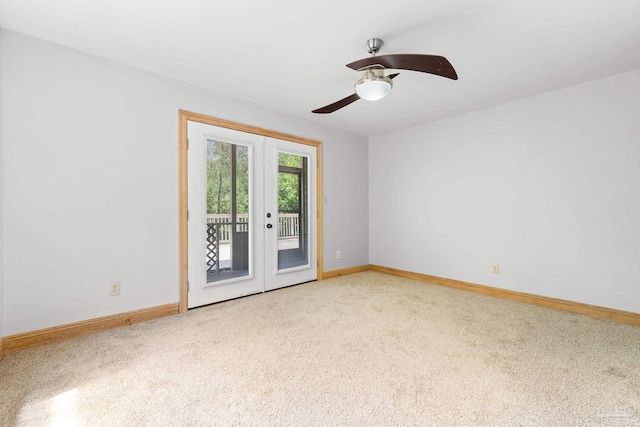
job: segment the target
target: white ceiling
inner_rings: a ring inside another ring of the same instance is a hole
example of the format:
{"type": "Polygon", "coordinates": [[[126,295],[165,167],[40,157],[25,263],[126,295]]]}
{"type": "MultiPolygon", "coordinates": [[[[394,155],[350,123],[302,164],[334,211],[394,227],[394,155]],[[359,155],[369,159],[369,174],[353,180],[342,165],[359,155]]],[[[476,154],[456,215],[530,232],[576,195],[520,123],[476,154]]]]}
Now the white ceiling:
{"type": "Polygon", "coordinates": [[[0,26],[207,88],[268,107],[366,136],[377,135],[635,69],[640,68],[640,0],[430,0],[375,0],[361,1],[339,0],[0,0],[0,26]],[[359,75],[344,65],[367,56],[364,42],[371,37],[381,37],[385,43],[380,54],[401,53],[422,53],[446,56],[459,74],[459,81],[404,70],[394,81],[394,89],[388,97],[375,103],[361,100],[330,115],[315,115],[310,111],[351,94],[359,75]]]}

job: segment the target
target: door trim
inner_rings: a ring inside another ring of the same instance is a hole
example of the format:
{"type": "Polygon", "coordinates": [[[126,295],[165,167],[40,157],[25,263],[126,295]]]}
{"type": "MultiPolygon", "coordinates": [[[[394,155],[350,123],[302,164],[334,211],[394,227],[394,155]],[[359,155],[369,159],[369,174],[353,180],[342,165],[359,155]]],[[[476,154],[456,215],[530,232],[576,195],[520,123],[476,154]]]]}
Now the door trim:
{"type": "Polygon", "coordinates": [[[191,121],[273,138],[316,147],[317,157],[316,171],[317,175],[316,195],[317,215],[317,280],[322,280],[323,257],[322,252],[322,157],[321,142],[319,141],[243,124],[183,110],[179,110],[178,161],[179,236],[179,313],[187,312],[188,308],[188,290],[187,286],[188,274],[188,225],[187,221],[188,199],[188,161],[187,122],[191,121]]]}

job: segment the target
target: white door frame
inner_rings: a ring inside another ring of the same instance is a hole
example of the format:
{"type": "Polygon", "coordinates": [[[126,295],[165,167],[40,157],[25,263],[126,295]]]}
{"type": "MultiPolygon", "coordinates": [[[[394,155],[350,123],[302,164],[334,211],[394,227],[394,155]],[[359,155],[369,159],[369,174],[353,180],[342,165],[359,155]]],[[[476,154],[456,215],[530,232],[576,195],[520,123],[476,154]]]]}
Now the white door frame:
{"type": "MultiPolygon", "coordinates": [[[[316,249],[312,244],[307,249],[308,263],[294,267],[279,269],[279,261],[280,253],[277,236],[279,227],[277,222],[279,217],[278,178],[280,174],[279,161],[279,153],[287,153],[307,158],[308,165],[305,178],[308,182],[309,196],[316,190],[313,186],[316,181],[316,170],[312,168],[318,148],[273,138],[267,138],[264,148],[264,202],[265,214],[272,211],[273,215],[271,220],[264,219],[270,223],[275,223],[275,227],[265,229],[265,260],[264,264],[265,292],[294,284],[307,282],[316,279],[317,271],[312,268],[317,256],[316,249]]],[[[311,239],[315,236],[317,225],[315,218],[311,218],[313,212],[317,210],[318,197],[305,197],[308,205],[305,209],[310,218],[305,227],[311,239]]]]}
{"type": "Polygon", "coordinates": [[[189,236],[189,250],[188,307],[192,308],[257,293],[264,292],[264,236],[264,224],[258,221],[263,219],[264,191],[261,189],[264,177],[263,153],[267,137],[213,126],[188,120],[188,136],[189,140],[188,155],[188,192],[189,218],[188,222],[189,236]],[[203,254],[204,240],[194,236],[207,236],[205,215],[207,211],[206,199],[207,189],[207,141],[223,142],[246,148],[248,157],[248,208],[248,244],[247,259],[249,263],[246,275],[208,282],[208,268],[203,254]]]}
{"type": "Polygon", "coordinates": [[[179,117],[178,166],[179,232],[179,313],[188,311],[188,223],[187,219],[188,203],[188,155],[187,122],[192,121],[264,136],[316,147],[316,196],[317,218],[316,236],[317,270],[317,280],[322,280],[322,174],[322,147],[320,141],[299,137],[261,128],[255,127],[191,112],[180,110],[179,117]]]}

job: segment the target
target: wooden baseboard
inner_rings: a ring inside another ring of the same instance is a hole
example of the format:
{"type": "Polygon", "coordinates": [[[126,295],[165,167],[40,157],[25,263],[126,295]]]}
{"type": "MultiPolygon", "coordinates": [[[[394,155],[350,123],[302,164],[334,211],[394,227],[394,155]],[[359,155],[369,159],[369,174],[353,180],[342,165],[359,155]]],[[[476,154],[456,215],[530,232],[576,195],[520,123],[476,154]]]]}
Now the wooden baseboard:
{"type": "Polygon", "coordinates": [[[103,317],[24,333],[17,334],[4,337],[4,341],[6,352],[11,352],[60,341],[83,335],[129,325],[167,316],[173,315],[178,313],[178,308],[177,304],[168,304],[159,306],[103,317]]]}
{"type": "Polygon", "coordinates": [[[346,268],[335,270],[327,271],[323,272],[322,277],[323,280],[356,273],[370,270],[370,265],[359,266],[346,268]]]}
{"type": "Polygon", "coordinates": [[[418,273],[411,272],[377,265],[371,265],[370,270],[451,288],[463,290],[534,305],[585,315],[596,318],[610,320],[621,323],[640,326],[640,313],[635,313],[560,299],[498,288],[418,273]]]}
{"type": "Polygon", "coordinates": [[[1,362],[6,353],[5,337],[0,337],[0,360],[1,362]]]}

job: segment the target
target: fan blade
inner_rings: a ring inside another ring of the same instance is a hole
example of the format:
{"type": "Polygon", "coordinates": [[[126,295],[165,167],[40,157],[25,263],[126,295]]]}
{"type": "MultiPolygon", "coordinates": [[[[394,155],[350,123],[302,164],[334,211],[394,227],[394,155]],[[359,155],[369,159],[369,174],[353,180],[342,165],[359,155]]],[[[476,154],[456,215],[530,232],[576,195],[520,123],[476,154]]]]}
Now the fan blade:
{"type": "MultiPolygon", "coordinates": [[[[312,113],[322,114],[326,114],[331,113],[348,105],[361,98],[355,93],[351,95],[336,102],[312,111],[312,113]]],[[[391,80],[400,74],[399,73],[395,73],[388,76],[391,80]]]]}
{"type": "Polygon", "coordinates": [[[361,98],[355,93],[338,101],[323,107],[317,109],[312,111],[312,113],[322,114],[326,114],[331,113],[348,105],[356,101],[361,98]]]}
{"type": "Polygon", "coordinates": [[[369,66],[377,64],[389,69],[396,69],[417,71],[437,75],[455,80],[459,79],[456,72],[451,64],[445,57],[433,55],[411,54],[390,54],[370,57],[356,61],[346,66],[356,71],[369,66]]]}

